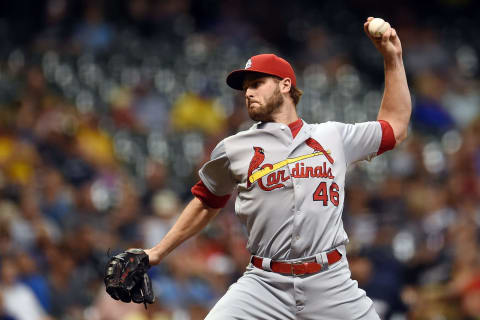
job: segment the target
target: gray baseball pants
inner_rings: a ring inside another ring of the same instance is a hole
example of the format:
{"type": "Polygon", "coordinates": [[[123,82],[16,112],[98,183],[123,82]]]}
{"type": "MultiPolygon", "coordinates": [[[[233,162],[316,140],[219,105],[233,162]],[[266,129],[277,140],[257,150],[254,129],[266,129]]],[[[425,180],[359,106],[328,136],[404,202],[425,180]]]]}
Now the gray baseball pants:
{"type": "Polygon", "coordinates": [[[344,246],[339,246],[339,250],[343,255],[340,261],[333,264],[326,270],[315,274],[299,276],[284,275],[260,269],[249,264],[243,276],[229,288],[225,295],[219,300],[206,317],[207,320],[223,320],[236,319],[241,320],[264,319],[288,319],[351,320],[357,319],[368,320],[376,320],[380,319],[373,306],[372,300],[366,296],[366,292],[358,287],[357,281],[351,279],[351,274],[349,269],[344,246]]]}

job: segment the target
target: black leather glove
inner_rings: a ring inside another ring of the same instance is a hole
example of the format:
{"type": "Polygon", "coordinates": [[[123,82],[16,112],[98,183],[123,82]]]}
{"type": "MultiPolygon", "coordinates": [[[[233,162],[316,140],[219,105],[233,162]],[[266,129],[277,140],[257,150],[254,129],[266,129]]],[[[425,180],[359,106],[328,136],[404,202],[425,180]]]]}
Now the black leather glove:
{"type": "Polygon", "coordinates": [[[105,268],[105,273],[104,280],[107,293],[116,300],[120,300],[127,303],[131,301],[138,303],[142,303],[146,306],[147,303],[152,304],[155,299],[150,278],[146,272],[150,267],[148,255],[142,249],[130,249],[110,258],[105,268]]]}

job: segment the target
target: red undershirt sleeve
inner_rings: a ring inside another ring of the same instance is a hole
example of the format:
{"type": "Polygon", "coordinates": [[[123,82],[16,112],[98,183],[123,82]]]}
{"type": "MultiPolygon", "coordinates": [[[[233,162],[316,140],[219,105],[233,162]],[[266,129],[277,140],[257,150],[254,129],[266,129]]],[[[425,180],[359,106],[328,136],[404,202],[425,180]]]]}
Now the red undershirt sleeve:
{"type": "Polygon", "coordinates": [[[393,129],[389,123],[390,122],[388,122],[384,120],[378,120],[381,126],[382,132],[382,137],[381,141],[377,155],[379,155],[387,151],[391,150],[395,147],[396,141],[393,129]]]}
{"type": "Polygon", "coordinates": [[[191,189],[192,194],[196,197],[200,199],[204,204],[211,208],[217,209],[225,207],[225,206],[229,199],[231,195],[229,194],[222,196],[217,196],[210,192],[203,182],[200,179],[191,189]]]}

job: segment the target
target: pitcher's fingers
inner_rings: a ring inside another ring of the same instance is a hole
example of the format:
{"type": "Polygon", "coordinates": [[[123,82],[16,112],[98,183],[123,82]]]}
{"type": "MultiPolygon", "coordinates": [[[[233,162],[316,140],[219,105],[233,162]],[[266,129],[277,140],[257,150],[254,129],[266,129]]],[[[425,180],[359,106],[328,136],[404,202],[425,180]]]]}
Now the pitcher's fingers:
{"type": "Polygon", "coordinates": [[[368,27],[369,22],[374,18],[372,17],[368,17],[365,23],[364,24],[364,28],[366,32],[368,27]]]}
{"type": "Polygon", "coordinates": [[[391,28],[391,32],[390,39],[393,40],[397,37],[397,34],[395,29],[393,28],[391,28]]]}
{"type": "Polygon", "coordinates": [[[392,32],[392,29],[389,27],[382,36],[382,37],[381,41],[382,45],[386,45],[388,42],[392,32]]]}
{"type": "Polygon", "coordinates": [[[364,30],[367,34],[368,35],[369,34],[368,29],[369,21],[368,21],[364,23],[364,30]]]}

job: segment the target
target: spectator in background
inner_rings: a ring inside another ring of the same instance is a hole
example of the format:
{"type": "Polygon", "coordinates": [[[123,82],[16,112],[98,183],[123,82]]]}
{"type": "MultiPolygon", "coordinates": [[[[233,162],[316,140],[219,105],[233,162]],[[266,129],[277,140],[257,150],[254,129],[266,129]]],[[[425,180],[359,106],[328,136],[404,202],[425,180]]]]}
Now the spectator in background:
{"type": "Polygon", "coordinates": [[[445,70],[451,63],[450,58],[445,46],[444,47],[440,41],[439,36],[435,29],[418,27],[415,23],[411,22],[399,31],[401,32],[405,31],[405,48],[406,46],[405,64],[409,66],[409,70],[415,75],[431,72],[440,72],[445,70]]]}
{"type": "Polygon", "coordinates": [[[114,28],[104,20],[104,9],[102,1],[98,2],[88,1],[85,9],[83,21],[77,25],[73,35],[73,43],[78,46],[77,50],[98,51],[107,49],[111,43],[114,37],[114,28]]]}
{"type": "Polygon", "coordinates": [[[40,239],[45,236],[51,239],[58,238],[59,236],[59,230],[57,226],[48,219],[43,216],[40,210],[38,200],[36,196],[34,186],[27,188],[26,186],[21,192],[19,201],[20,201],[19,209],[14,216],[12,216],[9,222],[10,226],[10,232],[13,244],[17,247],[33,252],[36,248],[40,239]]]}
{"type": "Polygon", "coordinates": [[[160,190],[152,195],[150,206],[151,215],[145,218],[141,227],[143,235],[144,244],[154,245],[159,242],[173,225],[181,208],[180,204],[180,200],[176,193],[168,189],[160,190]]]}
{"type": "Polygon", "coordinates": [[[179,132],[197,130],[207,135],[212,136],[220,135],[226,129],[226,116],[221,105],[216,100],[211,97],[206,97],[192,92],[181,95],[175,103],[171,111],[171,122],[174,130],[179,132]]]}
{"type": "Polygon", "coordinates": [[[445,93],[442,98],[442,102],[446,109],[453,117],[457,126],[462,129],[466,128],[470,124],[478,117],[478,112],[480,104],[480,93],[478,80],[461,75],[458,67],[455,67],[449,74],[450,81],[447,83],[447,87],[445,93]]]}
{"type": "Polygon", "coordinates": [[[48,313],[51,309],[51,298],[49,289],[48,280],[43,269],[39,267],[39,266],[28,253],[24,252],[19,252],[16,257],[16,264],[18,267],[19,277],[20,281],[29,287],[35,295],[36,298],[40,303],[43,309],[48,313]]]}
{"type": "Polygon", "coordinates": [[[65,221],[69,219],[70,212],[72,211],[72,195],[71,191],[64,181],[64,179],[60,171],[52,168],[45,168],[45,169],[41,177],[41,182],[44,187],[42,190],[41,200],[42,213],[53,222],[57,224],[60,228],[64,226],[66,222],[65,221]]]}
{"type": "Polygon", "coordinates": [[[98,124],[99,119],[94,113],[83,116],[82,118],[75,135],[76,142],[78,150],[82,158],[95,167],[108,169],[115,165],[115,160],[112,139],[108,132],[102,129],[98,124]]]}
{"type": "Polygon", "coordinates": [[[44,310],[29,287],[21,283],[18,278],[17,266],[13,257],[4,257],[1,262],[0,267],[0,291],[3,297],[3,306],[5,311],[16,319],[19,320],[45,320],[49,319],[44,310]]]}
{"type": "Polygon", "coordinates": [[[143,132],[149,132],[153,131],[160,132],[166,132],[169,128],[169,116],[168,103],[165,98],[152,90],[151,84],[145,83],[140,83],[135,89],[135,96],[132,102],[132,111],[139,125],[143,132]]]}
{"type": "Polygon", "coordinates": [[[0,320],[16,320],[15,318],[10,315],[7,311],[4,310],[3,299],[2,293],[0,291],[0,320]]]}
{"type": "Polygon", "coordinates": [[[54,49],[62,47],[63,43],[68,36],[67,31],[68,30],[67,23],[68,4],[66,0],[48,0],[45,5],[44,22],[45,26],[38,34],[35,40],[35,45],[37,49],[43,50],[54,49]]]}
{"type": "Polygon", "coordinates": [[[426,133],[435,135],[444,133],[450,129],[454,128],[455,123],[452,117],[445,108],[442,103],[442,99],[445,89],[445,81],[439,76],[427,71],[424,73],[418,74],[414,81],[416,95],[414,107],[412,113],[412,126],[418,130],[426,133]]]}
{"type": "Polygon", "coordinates": [[[4,165],[2,166],[3,172],[7,179],[14,185],[20,187],[27,186],[32,180],[34,176],[34,167],[38,161],[38,155],[35,150],[33,145],[27,141],[23,141],[15,136],[10,135],[8,136],[4,136],[3,142],[4,148],[4,165]]]}
{"type": "Polygon", "coordinates": [[[352,246],[359,249],[366,247],[371,246],[375,240],[379,226],[378,215],[373,214],[368,205],[369,195],[365,189],[358,187],[352,186],[352,189],[347,192],[347,206],[345,209],[345,224],[352,246]]]}

